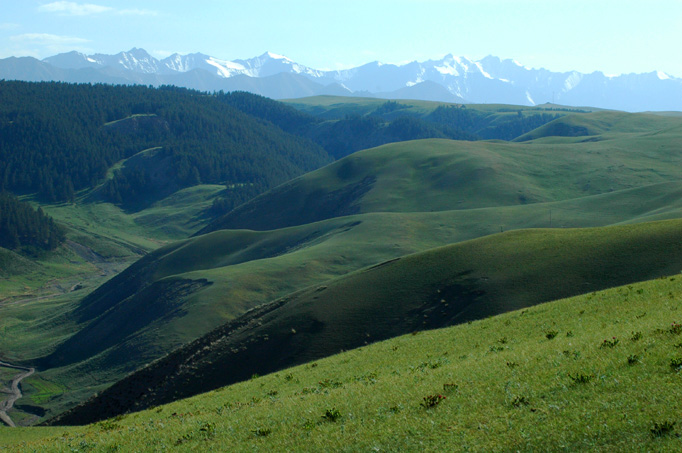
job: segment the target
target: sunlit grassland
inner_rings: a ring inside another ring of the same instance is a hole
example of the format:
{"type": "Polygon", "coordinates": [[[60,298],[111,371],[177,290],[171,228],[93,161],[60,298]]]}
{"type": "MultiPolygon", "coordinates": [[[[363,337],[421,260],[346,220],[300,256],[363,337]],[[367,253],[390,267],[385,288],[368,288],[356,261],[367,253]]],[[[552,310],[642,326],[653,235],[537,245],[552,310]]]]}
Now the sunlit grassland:
{"type": "Polygon", "coordinates": [[[682,330],[676,326],[682,319],[682,274],[549,303],[450,328],[399,337],[164,406],[84,427],[24,428],[1,431],[9,450],[45,449],[58,452],[83,447],[97,451],[151,450],[176,447],[184,449],[245,451],[255,449],[284,450],[387,451],[402,450],[496,451],[559,450],[678,451],[681,418],[677,409],[682,378],[675,361],[682,358],[682,330]],[[446,397],[428,408],[424,398],[434,395],[446,397]]]}

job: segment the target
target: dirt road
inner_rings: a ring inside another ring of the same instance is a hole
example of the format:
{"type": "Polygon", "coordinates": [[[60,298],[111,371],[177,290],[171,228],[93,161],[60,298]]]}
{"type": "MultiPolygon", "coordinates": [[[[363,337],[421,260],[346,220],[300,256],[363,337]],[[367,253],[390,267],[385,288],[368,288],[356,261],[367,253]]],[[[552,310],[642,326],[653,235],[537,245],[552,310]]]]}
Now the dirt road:
{"type": "Polygon", "coordinates": [[[13,365],[12,364],[0,361],[0,367],[5,367],[23,371],[16,375],[11,382],[10,391],[9,395],[4,401],[0,402],[0,418],[7,426],[14,427],[16,426],[7,413],[13,406],[16,401],[22,397],[22,394],[19,386],[21,381],[35,372],[35,368],[30,368],[13,365]]]}

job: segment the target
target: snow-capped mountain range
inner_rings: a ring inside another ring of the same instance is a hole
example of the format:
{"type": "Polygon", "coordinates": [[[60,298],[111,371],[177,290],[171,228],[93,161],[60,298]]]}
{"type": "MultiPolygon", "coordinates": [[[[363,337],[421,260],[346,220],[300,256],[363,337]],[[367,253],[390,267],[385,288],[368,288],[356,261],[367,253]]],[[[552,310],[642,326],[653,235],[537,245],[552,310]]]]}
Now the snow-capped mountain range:
{"type": "Polygon", "coordinates": [[[135,48],[115,55],[96,54],[87,55],[73,51],[38,60],[30,57],[0,59],[0,78],[36,81],[52,80],[77,82],[160,85],[175,85],[207,91],[225,91],[244,90],[277,99],[325,94],[405,99],[418,99],[457,102],[533,105],[549,102],[572,106],[588,106],[633,111],[649,111],[682,110],[682,80],[660,72],[608,76],[600,72],[585,74],[574,71],[563,73],[525,67],[516,61],[489,56],[477,61],[449,55],[441,59],[397,65],[374,62],[346,70],[325,71],[307,67],[280,55],[268,53],[246,60],[224,60],[199,53],[184,55],[175,54],[160,60],[155,58],[142,49],[135,48]]]}

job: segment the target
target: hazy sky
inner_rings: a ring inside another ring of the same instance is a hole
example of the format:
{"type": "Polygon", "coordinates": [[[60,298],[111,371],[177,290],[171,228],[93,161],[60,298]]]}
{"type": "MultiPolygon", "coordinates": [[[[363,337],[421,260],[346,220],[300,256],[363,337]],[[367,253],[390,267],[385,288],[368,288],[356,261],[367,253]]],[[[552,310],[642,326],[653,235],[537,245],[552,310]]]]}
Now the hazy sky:
{"type": "Polygon", "coordinates": [[[0,0],[0,58],[12,56],[32,56],[40,58],[72,50],[88,53],[113,53],[139,46],[159,58],[175,53],[202,52],[221,59],[249,58],[269,51],[284,55],[301,64],[320,69],[346,68],[377,60],[387,63],[403,63],[416,60],[439,59],[450,53],[475,59],[490,55],[514,59],[529,67],[542,67],[555,71],[577,70],[581,72],[600,70],[608,74],[660,71],[682,78],[682,0],[369,0],[119,0],[61,1],[39,0],[0,0]]]}

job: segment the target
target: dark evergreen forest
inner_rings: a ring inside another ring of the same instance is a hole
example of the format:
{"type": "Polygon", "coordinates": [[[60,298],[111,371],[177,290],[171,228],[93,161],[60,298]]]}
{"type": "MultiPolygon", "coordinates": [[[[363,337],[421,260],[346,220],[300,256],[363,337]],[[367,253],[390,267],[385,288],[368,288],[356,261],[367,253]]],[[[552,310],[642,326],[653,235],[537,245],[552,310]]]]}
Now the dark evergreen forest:
{"type": "Polygon", "coordinates": [[[64,232],[56,223],[39,208],[36,210],[29,204],[20,200],[13,195],[6,192],[0,192],[0,247],[15,250],[21,249],[30,251],[34,249],[51,250],[57,247],[64,239],[64,232]]]}
{"type": "Polygon", "coordinates": [[[289,134],[267,122],[250,116],[209,94],[173,87],[116,86],[80,84],[8,82],[0,83],[0,189],[21,193],[36,193],[41,201],[72,201],[79,190],[96,188],[103,181],[109,168],[117,162],[149,149],[155,149],[152,160],[145,154],[137,164],[112,174],[100,192],[106,199],[130,208],[139,208],[153,201],[150,196],[201,183],[237,184],[262,191],[332,161],[324,149],[307,139],[289,134]]]}

